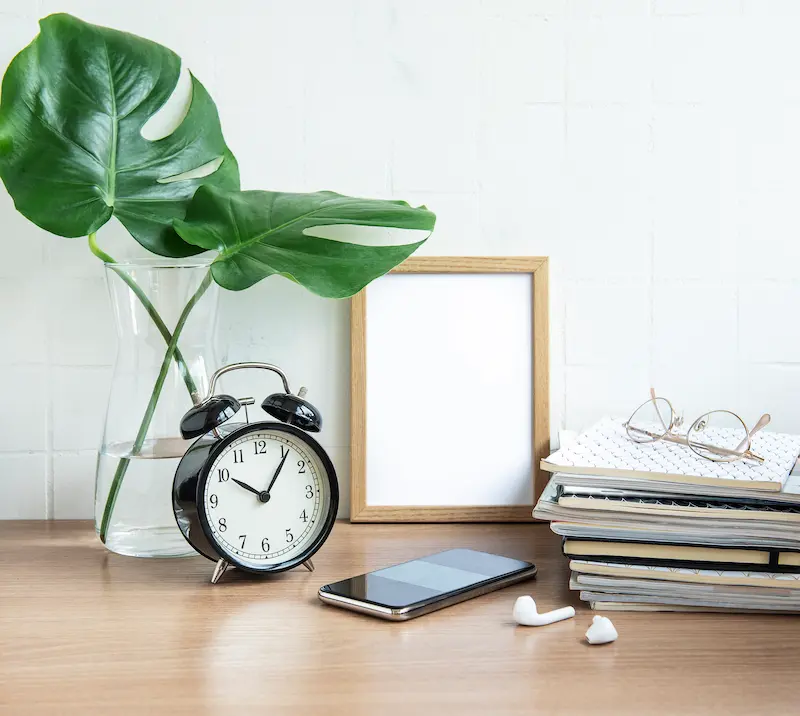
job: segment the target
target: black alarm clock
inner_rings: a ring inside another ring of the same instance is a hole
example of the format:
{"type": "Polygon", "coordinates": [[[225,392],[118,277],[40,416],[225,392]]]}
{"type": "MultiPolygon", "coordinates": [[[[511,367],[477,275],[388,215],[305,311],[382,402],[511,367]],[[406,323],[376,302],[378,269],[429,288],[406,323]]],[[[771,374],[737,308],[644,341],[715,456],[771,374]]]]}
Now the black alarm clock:
{"type": "Polygon", "coordinates": [[[173,484],[173,508],[177,523],[184,537],[197,552],[217,563],[210,582],[216,584],[230,565],[248,572],[263,574],[285,571],[301,564],[313,572],[312,558],[330,534],[337,514],[339,498],[337,477],[331,461],[321,445],[308,434],[321,431],[322,418],[318,410],[304,399],[306,389],[302,388],[296,395],[291,393],[286,376],[277,366],[265,363],[235,363],[217,370],[211,377],[207,397],[188,411],[181,421],[180,430],[184,439],[198,438],[188,449],[178,465],[173,484]],[[254,404],[253,398],[237,399],[227,394],[214,395],[217,380],[224,374],[238,369],[263,369],[279,374],[285,391],[270,395],[260,404],[264,411],[277,420],[239,423],[229,422],[241,407],[254,404]]]}

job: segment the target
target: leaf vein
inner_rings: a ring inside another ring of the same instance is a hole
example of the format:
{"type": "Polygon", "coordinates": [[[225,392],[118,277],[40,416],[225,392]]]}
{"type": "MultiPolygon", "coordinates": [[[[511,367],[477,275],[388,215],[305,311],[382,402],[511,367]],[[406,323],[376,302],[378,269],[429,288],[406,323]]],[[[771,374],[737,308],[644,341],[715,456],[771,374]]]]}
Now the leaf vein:
{"type": "Polygon", "coordinates": [[[112,135],[108,167],[107,190],[106,202],[109,206],[113,206],[115,201],[116,185],[116,171],[118,135],[118,122],[116,96],[116,90],[113,77],[107,43],[104,40],[103,45],[108,75],[109,90],[111,103],[112,114],[110,114],[112,135]]]}
{"type": "Polygon", "coordinates": [[[102,168],[107,169],[106,165],[97,157],[75,140],[64,134],[49,123],[33,109],[26,99],[21,100],[30,112],[32,117],[36,119],[43,127],[73,146],[88,156],[102,168]]]}
{"type": "MultiPolygon", "coordinates": [[[[116,174],[130,173],[128,172],[139,171],[165,164],[184,153],[200,140],[203,139],[202,135],[197,135],[189,142],[181,146],[170,154],[142,164],[125,167],[118,170],[116,174]]],[[[216,157],[212,157],[209,161],[211,161],[216,157]]],[[[206,162],[200,162],[199,166],[206,162]]]]}
{"type": "Polygon", "coordinates": [[[237,253],[243,249],[258,243],[269,236],[279,232],[321,211],[323,206],[296,217],[288,221],[283,224],[256,235],[242,243],[236,251],[226,251],[222,254],[226,256],[232,253],[237,253]]]}
{"type": "Polygon", "coordinates": [[[145,213],[136,212],[126,208],[121,208],[115,205],[115,214],[119,216],[123,215],[127,215],[155,223],[164,224],[169,222],[162,221],[160,217],[145,213]]]}
{"type": "Polygon", "coordinates": [[[236,237],[237,245],[241,247],[242,243],[242,240],[238,225],[236,214],[234,210],[233,203],[233,195],[228,195],[228,206],[231,216],[231,221],[234,231],[236,237]]]}
{"type": "Polygon", "coordinates": [[[62,79],[84,97],[91,106],[99,110],[100,113],[110,117],[106,111],[98,106],[97,100],[90,95],[79,85],[70,78],[68,74],[65,73],[59,76],[59,79],[62,79]]]}

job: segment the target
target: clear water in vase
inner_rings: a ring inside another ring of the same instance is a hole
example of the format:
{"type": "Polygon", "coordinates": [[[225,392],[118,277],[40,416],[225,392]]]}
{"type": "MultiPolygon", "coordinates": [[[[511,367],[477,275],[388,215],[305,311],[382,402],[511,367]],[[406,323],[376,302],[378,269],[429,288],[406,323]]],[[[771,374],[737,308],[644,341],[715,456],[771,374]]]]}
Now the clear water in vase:
{"type": "Polygon", "coordinates": [[[132,452],[133,442],[107,445],[99,454],[96,481],[96,514],[102,515],[105,508],[105,500],[121,460],[130,460],[112,515],[112,526],[106,539],[106,547],[115,553],[132,556],[166,557],[187,556],[195,553],[175,527],[171,496],[172,481],[178,464],[186,448],[192,442],[173,437],[147,441],[137,455],[132,452]]]}
{"type": "Polygon", "coordinates": [[[119,554],[142,557],[175,557],[195,554],[178,529],[172,512],[171,491],[175,470],[190,442],[180,438],[179,427],[183,414],[207,391],[209,376],[217,366],[213,351],[218,287],[208,280],[208,262],[189,259],[175,265],[152,259],[130,264],[106,265],[106,276],[117,328],[118,346],[103,436],[98,458],[95,488],[95,527],[108,549],[119,554]],[[166,360],[167,342],[162,329],[173,332],[191,298],[197,299],[185,320],[177,342],[180,361],[166,360]],[[130,286],[132,280],[145,296],[149,308],[130,286]],[[161,329],[153,319],[154,309],[163,322],[161,329]]]}

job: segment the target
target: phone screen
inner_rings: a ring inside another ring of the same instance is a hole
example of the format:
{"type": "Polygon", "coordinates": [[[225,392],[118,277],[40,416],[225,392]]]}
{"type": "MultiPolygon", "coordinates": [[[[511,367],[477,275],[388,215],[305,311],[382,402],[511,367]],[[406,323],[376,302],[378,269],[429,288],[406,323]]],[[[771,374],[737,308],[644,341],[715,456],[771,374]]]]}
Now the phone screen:
{"type": "Polygon", "coordinates": [[[324,591],[361,601],[395,609],[427,601],[486,582],[490,582],[518,572],[531,569],[531,563],[496,555],[465,549],[453,549],[417,559],[373,572],[340,581],[323,587],[324,591]]]}

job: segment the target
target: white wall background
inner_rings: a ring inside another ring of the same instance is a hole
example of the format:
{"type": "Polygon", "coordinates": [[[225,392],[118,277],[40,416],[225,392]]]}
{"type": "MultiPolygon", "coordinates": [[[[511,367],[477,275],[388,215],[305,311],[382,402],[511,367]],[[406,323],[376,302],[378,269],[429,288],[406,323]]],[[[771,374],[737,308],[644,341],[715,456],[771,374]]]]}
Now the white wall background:
{"type": "MultiPolygon", "coordinates": [[[[778,430],[800,431],[800,333],[795,316],[800,304],[800,212],[800,2],[789,0],[270,0],[180,1],[0,0],[0,67],[34,37],[37,17],[59,10],[152,38],[174,49],[209,89],[219,107],[226,137],[241,163],[243,187],[302,191],[322,189],[427,203],[439,216],[437,231],[421,253],[433,255],[548,255],[552,257],[552,426],[579,429],[605,413],[626,413],[645,397],[651,382],[692,417],[707,407],[731,407],[751,421],[768,409],[778,430]]],[[[48,236],[16,214],[8,194],[0,190],[0,518],[91,518],[93,472],[115,342],[100,265],[81,241],[48,236]],[[85,393],[84,408],[76,415],[74,398],[85,393]]],[[[245,293],[222,295],[222,358],[272,360],[310,388],[328,423],[323,439],[348,486],[348,304],[318,299],[280,279],[272,279],[245,293]]]]}

